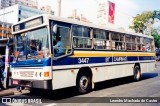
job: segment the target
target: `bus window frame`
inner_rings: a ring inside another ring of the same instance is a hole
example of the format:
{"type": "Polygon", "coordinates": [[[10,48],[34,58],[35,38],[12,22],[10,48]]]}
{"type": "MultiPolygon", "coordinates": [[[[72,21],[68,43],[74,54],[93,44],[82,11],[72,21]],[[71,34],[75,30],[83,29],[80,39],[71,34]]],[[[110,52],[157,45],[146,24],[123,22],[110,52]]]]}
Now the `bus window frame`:
{"type": "Polygon", "coordinates": [[[153,44],[153,39],[152,38],[143,37],[145,41],[146,52],[154,52],[155,51],[153,47],[154,45],[152,45],[153,44]],[[147,44],[148,42],[146,42],[146,39],[148,39],[149,40],[150,51],[147,51],[147,44]],[[154,51],[153,50],[154,50],[154,51]]]}
{"type": "Polygon", "coordinates": [[[93,30],[92,37],[93,37],[93,44],[94,45],[93,47],[95,50],[102,50],[102,51],[106,51],[106,50],[108,51],[111,50],[111,44],[110,44],[111,41],[110,41],[110,32],[106,30],[103,29],[93,28],[92,30],[93,30]],[[96,38],[94,37],[94,30],[99,30],[99,31],[103,31],[105,33],[105,36],[106,38],[105,39],[102,39],[102,38],[96,38]],[[96,40],[105,41],[106,42],[105,44],[105,48],[103,49],[104,48],[100,49],[95,47],[95,42],[96,40]],[[106,46],[107,42],[109,42],[109,46],[106,46]],[[109,47],[109,49],[108,48],[109,47]],[[108,34],[108,35],[107,34],[108,34]],[[107,37],[108,36],[108,37],[107,37]],[[108,38],[108,39],[107,38],[108,38]]]}
{"type": "MultiPolygon", "coordinates": [[[[56,57],[54,56],[55,52],[54,54],[53,42],[52,33],[51,36],[51,42],[52,40],[51,45],[53,56],[52,57],[54,61],[55,59],[55,61],[62,58],[70,55],[73,54],[72,41],[71,36],[72,38],[71,33],[71,28],[63,26],[57,25],[57,30],[59,26],[60,27],[63,28],[61,27],[66,28],[68,29],[68,33],[70,38],[69,37],[71,44],[70,42],[70,46],[71,52],[67,54],[66,54],[56,57]]],[[[52,19],[52,21],[53,21],[53,20],[52,19]]],[[[51,28],[51,30],[52,30],[52,29],[51,28]]],[[[51,32],[51,31],[50,30],[50,32],[51,32]]]]}
{"type": "Polygon", "coordinates": [[[93,28],[86,26],[74,24],[72,24],[71,27],[71,31],[72,41],[72,45],[73,49],[80,50],[92,50],[93,48],[93,28]],[[73,36],[73,26],[81,26],[87,28],[91,29],[90,30],[90,37],[85,37],[73,36]],[[91,43],[91,48],[78,48],[74,47],[74,42],[73,41],[74,37],[77,38],[85,38],[90,39],[91,43]]]}
{"type": "Polygon", "coordinates": [[[112,51],[125,51],[126,49],[125,35],[124,33],[116,32],[111,31],[109,32],[110,34],[109,36],[111,37],[109,39],[111,40],[109,40],[111,44],[111,47],[110,47],[112,51]],[[121,44],[124,45],[124,49],[122,46],[122,49],[116,49],[115,47],[115,43],[118,43],[117,47],[120,46],[119,43],[123,43],[121,44]],[[122,35],[120,36],[118,36],[118,40],[113,40],[112,37],[113,35],[111,34],[116,34],[116,37],[118,35],[122,35]],[[121,42],[121,36],[124,36],[123,37],[122,41],[121,42]],[[114,45],[113,47],[113,43],[114,41],[114,45]]]}
{"type": "Polygon", "coordinates": [[[131,51],[136,52],[137,51],[137,36],[135,35],[129,34],[125,34],[125,41],[126,47],[126,51],[133,52],[131,51]],[[126,42],[126,36],[130,35],[128,36],[130,36],[130,42],[126,42]],[[127,44],[131,44],[131,50],[127,49],[127,44]],[[135,48],[135,50],[133,50],[133,45],[136,45],[135,48]],[[136,37],[134,39],[134,43],[132,37],[136,37]]]}

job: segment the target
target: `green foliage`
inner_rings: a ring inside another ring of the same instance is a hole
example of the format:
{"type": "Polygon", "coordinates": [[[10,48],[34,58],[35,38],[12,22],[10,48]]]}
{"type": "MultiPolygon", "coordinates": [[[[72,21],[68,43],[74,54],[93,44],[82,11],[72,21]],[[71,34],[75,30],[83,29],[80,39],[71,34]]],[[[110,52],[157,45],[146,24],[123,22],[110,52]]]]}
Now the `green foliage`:
{"type": "MultiPolygon", "coordinates": [[[[160,11],[146,11],[141,14],[136,15],[138,16],[133,17],[133,25],[128,27],[134,30],[135,30],[136,33],[143,33],[143,32],[147,27],[148,23],[150,23],[150,19],[153,19],[153,23],[152,21],[151,24],[154,24],[154,19],[156,18],[160,20],[160,11]]],[[[152,30],[151,34],[154,38],[155,46],[158,48],[160,48],[160,34],[158,33],[158,29],[153,29],[155,30],[152,30]]]]}
{"type": "Polygon", "coordinates": [[[160,48],[160,36],[155,28],[152,32],[152,36],[154,37],[155,46],[158,48],[160,48]]]}
{"type": "Polygon", "coordinates": [[[143,32],[146,28],[146,23],[149,23],[149,19],[153,18],[154,14],[154,12],[150,11],[146,11],[141,14],[136,15],[138,16],[133,17],[133,25],[128,27],[135,30],[135,32],[139,33],[143,33],[143,32]]]}

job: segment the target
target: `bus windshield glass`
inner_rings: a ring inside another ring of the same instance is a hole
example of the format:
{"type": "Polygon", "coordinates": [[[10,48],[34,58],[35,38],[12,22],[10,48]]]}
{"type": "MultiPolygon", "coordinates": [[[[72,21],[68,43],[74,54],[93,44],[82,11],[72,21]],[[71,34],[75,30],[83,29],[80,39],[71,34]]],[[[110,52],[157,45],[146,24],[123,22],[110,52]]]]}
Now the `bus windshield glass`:
{"type": "Polygon", "coordinates": [[[17,34],[15,36],[15,52],[16,50],[19,54],[18,58],[25,59],[31,59],[36,56],[40,56],[38,55],[42,53],[41,58],[44,58],[45,57],[44,52],[44,51],[48,50],[49,52],[48,41],[48,32],[46,27],[43,28],[34,30],[23,33],[17,34]]]}

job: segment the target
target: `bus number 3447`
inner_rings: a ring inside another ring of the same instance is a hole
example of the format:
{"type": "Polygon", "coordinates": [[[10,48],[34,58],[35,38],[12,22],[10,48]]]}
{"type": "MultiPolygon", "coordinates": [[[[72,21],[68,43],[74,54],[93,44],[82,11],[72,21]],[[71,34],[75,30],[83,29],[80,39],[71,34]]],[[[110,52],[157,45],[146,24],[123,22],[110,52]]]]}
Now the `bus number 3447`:
{"type": "Polygon", "coordinates": [[[89,62],[89,58],[78,58],[78,62],[79,64],[84,63],[88,63],[89,62]]]}

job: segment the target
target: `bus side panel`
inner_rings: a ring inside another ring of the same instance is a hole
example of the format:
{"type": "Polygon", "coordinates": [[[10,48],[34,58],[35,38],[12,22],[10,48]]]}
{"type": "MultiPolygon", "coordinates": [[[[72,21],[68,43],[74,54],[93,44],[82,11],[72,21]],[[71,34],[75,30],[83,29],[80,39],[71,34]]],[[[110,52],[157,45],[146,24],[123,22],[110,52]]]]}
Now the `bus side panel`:
{"type": "Polygon", "coordinates": [[[90,70],[92,70],[93,76],[93,81],[96,82],[104,81],[105,79],[105,74],[104,74],[106,70],[107,72],[108,68],[106,67],[94,67],[90,70]]]}
{"type": "MultiPolygon", "coordinates": [[[[135,64],[134,62],[129,64],[123,63],[122,63],[118,65],[116,64],[117,65],[112,64],[104,66],[93,67],[91,68],[93,75],[93,80],[94,82],[98,82],[107,80],[117,78],[129,76],[133,75],[133,69],[135,64]]],[[[54,66],[55,70],[54,68],[55,71],[53,71],[53,78],[52,82],[53,86],[53,90],[67,87],[76,86],[76,80],[79,69],[81,67],[86,66],[84,65],[76,65],[80,67],[78,69],[74,69],[73,68],[74,72],[71,72],[71,70],[74,66],[70,69],[66,69],[72,67],[70,66],[54,66]],[[57,67],[61,67],[61,68],[59,71],[57,67]],[[63,71],[62,69],[63,67],[63,71]]],[[[154,62],[152,63],[140,63],[141,68],[142,72],[142,73],[147,72],[153,71],[155,67],[155,63],[154,62]]]]}
{"type": "Polygon", "coordinates": [[[122,64],[117,65],[109,66],[107,71],[105,73],[105,80],[117,78],[128,76],[133,75],[133,68],[131,68],[135,65],[131,64],[124,64],[126,65],[122,64]]]}
{"type": "Polygon", "coordinates": [[[123,77],[133,75],[133,70],[134,64],[125,64],[127,65],[121,64],[117,65],[111,64],[113,65],[104,66],[100,67],[92,68],[93,74],[93,78],[94,82],[97,82],[111,79],[123,77]]]}
{"type": "MultiPolygon", "coordinates": [[[[75,86],[76,84],[76,77],[79,69],[74,69],[74,72],[71,72],[71,69],[66,69],[66,71],[64,67],[63,70],[57,70],[53,71],[53,77],[52,82],[53,88],[52,86],[53,90],[67,87],[75,86]]],[[[58,67],[60,66],[54,66],[54,68],[58,67]]],[[[65,67],[67,66],[62,66],[65,67]]]]}
{"type": "Polygon", "coordinates": [[[155,71],[156,68],[155,67],[156,64],[154,60],[152,63],[148,63],[148,71],[150,72],[151,71],[155,71]]]}
{"type": "Polygon", "coordinates": [[[145,63],[140,63],[141,69],[141,73],[150,72],[155,70],[155,62],[147,62],[145,63]]]}

